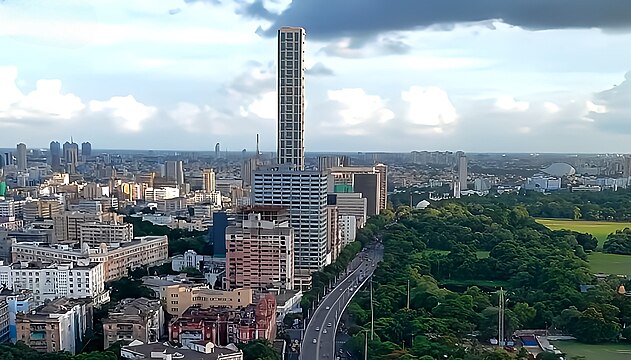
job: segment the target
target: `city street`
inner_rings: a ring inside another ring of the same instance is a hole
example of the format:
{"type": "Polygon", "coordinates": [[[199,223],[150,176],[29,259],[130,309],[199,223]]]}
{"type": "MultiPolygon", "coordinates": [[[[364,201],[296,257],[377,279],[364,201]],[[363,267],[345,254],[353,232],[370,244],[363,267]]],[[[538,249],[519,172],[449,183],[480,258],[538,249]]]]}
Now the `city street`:
{"type": "Polygon", "coordinates": [[[368,281],[376,267],[376,263],[382,259],[382,249],[379,245],[377,248],[364,251],[358,258],[351,270],[350,274],[335,286],[321,301],[306,327],[304,338],[301,349],[301,359],[306,360],[329,359],[336,359],[336,342],[335,337],[338,324],[343,312],[362,285],[368,281]]]}

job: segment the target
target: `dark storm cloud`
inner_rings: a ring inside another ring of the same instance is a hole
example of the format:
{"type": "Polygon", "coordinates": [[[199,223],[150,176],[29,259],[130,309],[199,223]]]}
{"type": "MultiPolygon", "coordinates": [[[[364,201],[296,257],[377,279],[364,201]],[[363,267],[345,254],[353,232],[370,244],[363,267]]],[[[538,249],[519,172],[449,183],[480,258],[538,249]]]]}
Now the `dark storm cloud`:
{"type": "Polygon", "coordinates": [[[631,1],[624,0],[435,0],[293,0],[290,6],[276,18],[273,25],[265,31],[265,35],[271,37],[276,36],[276,29],[282,26],[303,26],[312,38],[328,39],[345,36],[356,37],[371,36],[381,32],[405,30],[435,26],[449,28],[458,23],[469,23],[500,19],[505,23],[533,30],[575,28],[631,29],[631,1]]]}
{"type": "Polygon", "coordinates": [[[306,70],[306,73],[312,76],[334,76],[335,74],[333,70],[327,67],[323,64],[319,62],[315,64],[310,68],[306,70]]]}

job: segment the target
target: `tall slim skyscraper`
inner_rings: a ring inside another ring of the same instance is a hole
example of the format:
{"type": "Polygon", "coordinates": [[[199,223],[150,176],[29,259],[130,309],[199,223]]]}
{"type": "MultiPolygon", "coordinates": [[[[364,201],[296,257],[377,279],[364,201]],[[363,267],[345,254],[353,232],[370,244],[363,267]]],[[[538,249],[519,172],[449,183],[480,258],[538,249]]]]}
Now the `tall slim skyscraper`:
{"type": "Polygon", "coordinates": [[[25,144],[23,143],[19,143],[16,147],[16,154],[17,170],[20,171],[26,171],[27,167],[27,148],[25,144]]]}
{"type": "Polygon", "coordinates": [[[81,146],[81,156],[83,157],[87,157],[91,156],[92,147],[90,142],[83,142],[81,146]]]}
{"type": "Polygon", "coordinates": [[[219,159],[220,155],[221,148],[220,147],[220,143],[216,143],[215,148],[215,159],[219,159]]]}
{"type": "Polygon", "coordinates": [[[277,155],[279,164],[293,164],[300,170],[304,170],[304,116],[305,94],[305,65],[304,61],[305,47],[305,29],[298,27],[282,27],[278,32],[278,63],[277,70],[278,118],[277,155]]]}
{"type": "Polygon", "coordinates": [[[180,159],[176,161],[165,161],[165,177],[169,180],[177,181],[175,183],[179,186],[184,184],[184,180],[183,163],[180,159]]]}
{"type": "Polygon", "coordinates": [[[78,159],[79,151],[78,144],[71,142],[65,142],[63,146],[64,159],[66,170],[69,174],[76,174],[76,168],[78,164],[78,159]]]}
{"type": "Polygon", "coordinates": [[[464,153],[459,151],[456,155],[457,159],[458,180],[459,184],[459,191],[467,190],[467,185],[468,169],[467,171],[468,164],[467,159],[464,153]]]}
{"type": "Polygon", "coordinates": [[[51,167],[54,171],[58,171],[61,163],[61,148],[60,143],[56,141],[52,141],[50,144],[49,148],[49,152],[48,161],[50,163],[51,167]]]}
{"type": "Polygon", "coordinates": [[[205,192],[208,193],[214,193],[216,190],[216,178],[215,173],[213,169],[204,169],[202,174],[203,178],[203,187],[205,192]]]}

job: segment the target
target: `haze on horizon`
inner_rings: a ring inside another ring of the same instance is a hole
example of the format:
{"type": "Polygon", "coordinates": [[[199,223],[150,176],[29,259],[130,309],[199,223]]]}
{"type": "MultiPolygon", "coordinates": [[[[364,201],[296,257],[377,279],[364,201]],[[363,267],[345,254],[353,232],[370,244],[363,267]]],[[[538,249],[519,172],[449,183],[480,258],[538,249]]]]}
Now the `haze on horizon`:
{"type": "Polygon", "coordinates": [[[150,1],[95,0],[88,3],[73,0],[34,4],[13,0],[0,1],[0,135],[0,147],[13,147],[20,141],[31,147],[47,147],[51,140],[65,141],[71,137],[102,149],[150,149],[211,150],[218,141],[224,149],[254,149],[256,132],[261,134],[261,149],[275,149],[276,124],[276,29],[282,25],[304,26],[307,32],[307,83],[306,151],[397,151],[458,149],[479,152],[628,152],[627,142],[631,131],[631,47],[631,3],[621,1],[558,0],[553,3],[536,0],[489,0],[473,3],[433,0],[403,0],[384,9],[379,0],[351,0],[341,3],[328,0],[180,0],[150,1]]]}

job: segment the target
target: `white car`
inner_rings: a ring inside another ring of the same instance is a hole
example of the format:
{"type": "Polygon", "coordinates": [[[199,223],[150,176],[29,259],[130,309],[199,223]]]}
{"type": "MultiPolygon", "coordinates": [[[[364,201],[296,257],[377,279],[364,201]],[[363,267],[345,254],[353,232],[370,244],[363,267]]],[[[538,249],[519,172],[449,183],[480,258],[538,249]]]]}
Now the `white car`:
{"type": "Polygon", "coordinates": [[[317,343],[317,339],[315,337],[312,341],[313,344],[316,344],[317,343]]]}
{"type": "Polygon", "coordinates": [[[327,329],[323,329],[323,334],[327,334],[327,329]]]}
{"type": "Polygon", "coordinates": [[[326,310],[330,310],[330,307],[328,306],[326,306],[326,310]]]}
{"type": "Polygon", "coordinates": [[[320,327],[316,327],[315,330],[319,332],[320,331],[320,327]]]}
{"type": "Polygon", "coordinates": [[[327,326],[328,327],[332,327],[332,323],[328,323],[327,326]]]}

